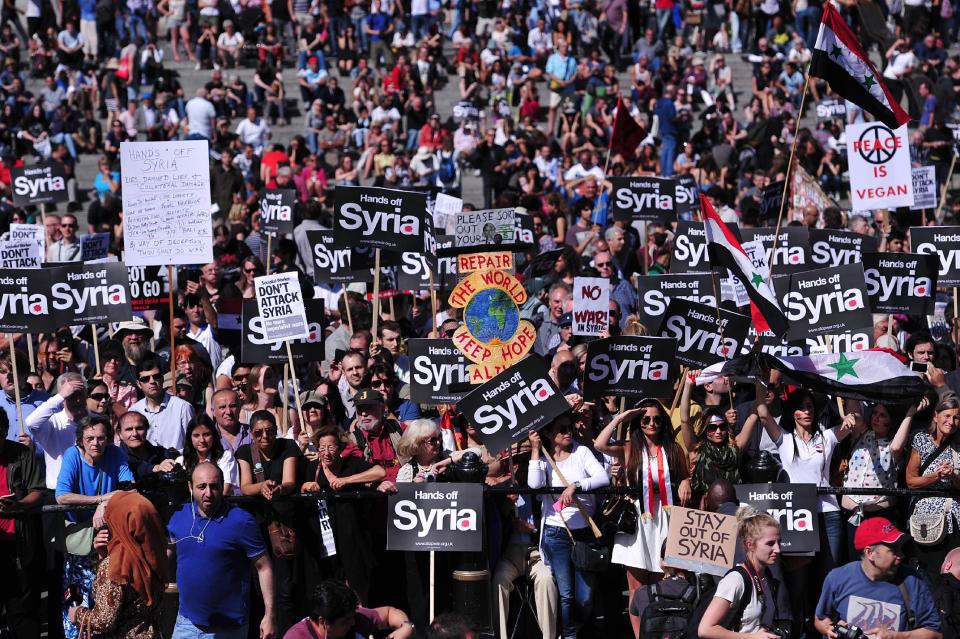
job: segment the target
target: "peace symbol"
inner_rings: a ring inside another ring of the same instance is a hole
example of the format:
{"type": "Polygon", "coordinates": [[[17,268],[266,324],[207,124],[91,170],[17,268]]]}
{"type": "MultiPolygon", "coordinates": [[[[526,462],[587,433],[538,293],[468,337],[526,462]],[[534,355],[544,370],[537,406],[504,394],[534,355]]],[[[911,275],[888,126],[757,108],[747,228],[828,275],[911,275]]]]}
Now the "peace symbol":
{"type": "Polygon", "coordinates": [[[872,164],[882,164],[887,162],[896,154],[897,147],[888,148],[883,144],[896,139],[895,135],[888,127],[881,125],[873,125],[864,130],[859,139],[858,152],[865,161],[872,164]]]}

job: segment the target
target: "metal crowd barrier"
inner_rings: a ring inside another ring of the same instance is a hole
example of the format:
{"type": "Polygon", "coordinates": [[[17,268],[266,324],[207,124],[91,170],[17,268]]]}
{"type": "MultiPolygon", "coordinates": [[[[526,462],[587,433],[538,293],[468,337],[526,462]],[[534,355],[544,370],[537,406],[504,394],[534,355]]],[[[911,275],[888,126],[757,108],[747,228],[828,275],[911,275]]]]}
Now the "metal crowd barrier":
{"type": "MultiPolygon", "coordinates": [[[[890,489],[868,488],[817,487],[818,495],[878,495],[902,497],[952,497],[960,499],[960,490],[941,490],[896,488],[890,489]]],[[[344,491],[328,491],[290,495],[277,498],[281,500],[313,502],[318,499],[347,501],[382,498],[387,494],[371,489],[344,491]]],[[[531,495],[560,494],[564,489],[560,487],[531,488],[520,486],[499,485],[484,487],[485,494],[494,495],[518,494],[531,495]]],[[[639,496],[639,489],[627,487],[605,487],[587,491],[578,492],[578,495],[622,495],[639,496]]],[[[96,505],[46,505],[39,509],[20,512],[62,512],[94,510],[96,505]]],[[[262,503],[262,497],[258,496],[229,496],[225,498],[232,503],[262,503]]],[[[0,513],[0,517],[13,516],[18,513],[0,513]]],[[[176,501],[169,505],[179,505],[176,501]]]]}

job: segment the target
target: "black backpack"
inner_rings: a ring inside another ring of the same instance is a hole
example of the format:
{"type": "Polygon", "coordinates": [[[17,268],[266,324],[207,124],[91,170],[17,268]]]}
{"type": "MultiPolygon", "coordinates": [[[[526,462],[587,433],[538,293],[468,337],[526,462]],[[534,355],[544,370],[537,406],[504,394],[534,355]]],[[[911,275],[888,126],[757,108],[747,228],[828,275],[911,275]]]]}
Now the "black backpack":
{"type": "MultiPolygon", "coordinates": [[[[736,566],[727,573],[736,572],[740,573],[745,585],[744,592],[739,602],[732,606],[721,624],[724,628],[734,631],[739,631],[744,610],[749,604],[753,594],[752,579],[746,568],[742,564],[736,566]]],[[[714,598],[719,580],[715,584],[702,592],[690,616],[682,639],[699,639],[699,626],[708,606],[714,598]]]]}
{"type": "Polygon", "coordinates": [[[698,603],[700,589],[697,583],[690,583],[680,596],[669,596],[661,592],[659,583],[654,583],[647,586],[648,596],[648,603],[641,616],[640,636],[646,639],[684,639],[690,619],[698,603]]]}

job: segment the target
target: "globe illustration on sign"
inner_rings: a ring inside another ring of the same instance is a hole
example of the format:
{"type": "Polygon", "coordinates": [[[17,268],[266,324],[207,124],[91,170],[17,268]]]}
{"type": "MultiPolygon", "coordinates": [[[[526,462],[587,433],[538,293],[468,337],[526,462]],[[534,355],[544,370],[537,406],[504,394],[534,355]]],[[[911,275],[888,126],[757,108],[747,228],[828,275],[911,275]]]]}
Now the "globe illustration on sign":
{"type": "Polygon", "coordinates": [[[470,299],[465,308],[464,315],[467,327],[474,338],[484,343],[495,344],[505,342],[512,338],[518,329],[520,319],[519,310],[511,297],[501,290],[497,289],[487,289],[479,292],[470,299]]]}

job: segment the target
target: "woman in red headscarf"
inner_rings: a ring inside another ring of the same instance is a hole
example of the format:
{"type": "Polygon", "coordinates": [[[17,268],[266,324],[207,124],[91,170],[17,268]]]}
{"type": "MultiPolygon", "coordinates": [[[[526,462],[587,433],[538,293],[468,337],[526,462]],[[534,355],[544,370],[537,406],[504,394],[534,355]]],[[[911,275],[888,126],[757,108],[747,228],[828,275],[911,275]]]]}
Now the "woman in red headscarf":
{"type": "Polygon", "coordinates": [[[166,585],[166,537],[163,525],[154,506],[143,496],[133,491],[116,493],[107,505],[105,517],[109,538],[106,544],[107,555],[98,567],[93,585],[93,608],[81,606],[69,609],[69,618],[83,633],[89,624],[90,633],[101,639],[156,639],[160,637],[160,616],[161,598],[166,585]]]}

